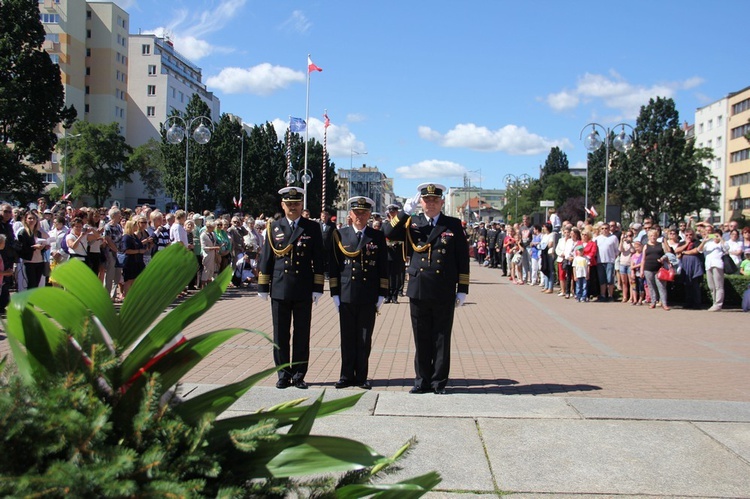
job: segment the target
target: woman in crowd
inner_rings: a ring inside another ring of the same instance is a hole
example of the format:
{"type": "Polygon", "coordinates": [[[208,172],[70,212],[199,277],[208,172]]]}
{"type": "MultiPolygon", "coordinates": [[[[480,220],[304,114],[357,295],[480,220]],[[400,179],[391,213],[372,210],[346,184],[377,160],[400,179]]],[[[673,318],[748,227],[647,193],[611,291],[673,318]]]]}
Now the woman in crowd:
{"type": "Polygon", "coordinates": [[[543,293],[552,294],[555,281],[556,252],[555,233],[552,228],[552,224],[548,222],[542,226],[542,237],[539,246],[541,257],[541,265],[543,293]]]}
{"type": "Polygon", "coordinates": [[[742,229],[742,241],[743,253],[749,251],[750,251],[750,226],[747,226],[742,229]]]}
{"type": "Polygon", "coordinates": [[[565,256],[568,244],[571,244],[571,228],[566,226],[563,230],[562,236],[559,238],[555,248],[556,261],[558,274],[558,279],[560,283],[561,291],[557,296],[564,296],[566,292],[566,284],[569,293],[570,287],[570,281],[571,275],[565,261],[565,256]]]}
{"type": "Polygon", "coordinates": [[[738,269],[743,257],[743,244],[739,237],[739,231],[736,229],[732,229],[730,232],[730,237],[727,242],[728,248],[728,253],[734,262],[738,269]]]}
{"type": "Polygon", "coordinates": [[[70,230],[65,239],[68,250],[69,257],[75,258],[85,263],[87,253],[88,239],[92,235],[84,231],[84,223],[82,218],[75,217],[70,221],[70,230]]]}
{"type": "Polygon", "coordinates": [[[698,248],[699,244],[695,241],[695,233],[693,229],[686,229],[684,235],[686,240],[676,248],[676,254],[680,259],[682,271],[681,276],[685,291],[685,299],[684,308],[689,309],[699,309],[701,306],[701,283],[703,279],[704,271],[704,267],[702,255],[698,248]]]}
{"type": "Polygon", "coordinates": [[[22,220],[23,226],[16,234],[16,238],[20,246],[19,257],[23,259],[23,268],[25,273],[26,285],[28,289],[39,287],[41,281],[44,276],[45,264],[43,252],[49,249],[48,238],[48,234],[41,230],[38,217],[34,212],[28,211],[22,220]]]}
{"type": "Polygon", "coordinates": [[[575,248],[578,246],[582,246],[581,231],[577,228],[572,228],[570,232],[570,237],[566,242],[564,246],[563,263],[563,268],[566,274],[565,282],[561,286],[561,292],[557,296],[562,296],[568,299],[572,296],[573,284],[572,262],[575,256],[575,248]]]}
{"type": "Polygon", "coordinates": [[[659,302],[665,311],[670,311],[667,299],[667,290],[664,282],[656,278],[657,273],[663,264],[663,259],[667,251],[671,250],[665,240],[660,244],[657,240],[659,236],[659,229],[653,228],[647,232],[648,243],[644,246],[642,253],[641,269],[648,286],[651,300],[649,308],[654,309],[659,302]]]}
{"type": "Polygon", "coordinates": [[[217,256],[221,247],[217,240],[215,233],[216,223],[214,220],[206,219],[205,227],[205,231],[201,233],[200,237],[203,259],[202,263],[203,267],[203,272],[201,278],[201,283],[200,287],[203,288],[209,281],[213,280],[217,267],[217,256]]]}
{"type": "MultiPolygon", "coordinates": [[[[66,219],[64,215],[56,215],[53,221],[52,227],[49,233],[50,255],[50,272],[52,272],[56,266],[68,260],[69,256],[63,249],[63,241],[68,233],[68,230],[65,226],[66,219]]],[[[51,278],[49,283],[54,284],[54,282],[51,278]]]]}
{"type": "Polygon", "coordinates": [[[531,254],[531,270],[530,285],[536,285],[540,284],[541,278],[541,254],[539,246],[542,236],[540,225],[537,224],[532,227],[532,238],[529,250],[531,254]]]}
{"type": "Polygon", "coordinates": [[[716,229],[711,233],[707,234],[697,249],[704,255],[705,261],[705,270],[709,288],[711,293],[713,304],[708,310],[712,312],[720,311],[723,307],[724,293],[724,266],[722,258],[729,248],[727,242],[723,240],[721,229],[716,229]]]}
{"type": "Polygon", "coordinates": [[[140,239],[137,229],[137,222],[136,218],[126,221],[123,233],[122,245],[124,249],[125,258],[122,272],[123,280],[123,298],[126,298],[128,292],[134,281],[138,276],[144,270],[145,266],[143,255],[148,251],[146,245],[148,239],[140,239]]]}
{"type": "Polygon", "coordinates": [[[217,273],[219,273],[232,263],[231,260],[231,253],[232,245],[231,240],[226,231],[229,227],[229,222],[221,218],[216,221],[214,234],[220,247],[218,255],[219,255],[219,259],[217,273]]]}
{"type": "Polygon", "coordinates": [[[589,261],[589,278],[587,281],[587,294],[589,301],[598,296],[601,298],[598,274],[598,248],[597,244],[593,239],[593,233],[591,228],[588,227],[581,232],[581,237],[584,248],[583,254],[589,261]]]}
{"type": "Polygon", "coordinates": [[[105,226],[101,223],[98,210],[91,208],[86,210],[87,218],[84,222],[84,229],[93,233],[96,237],[90,240],[88,245],[86,263],[99,278],[102,282],[104,279],[104,275],[106,271],[106,263],[102,252],[105,226]]]}
{"type": "Polygon", "coordinates": [[[628,230],[621,236],[619,247],[619,284],[622,294],[622,303],[626,303],[633,300],[630,294],[631,285],[630,278],[630,269],[632,257],[634,249],[633,244],[633,239],[634,235],[632,230],[628,230]]]}
{"type": "Polygon", "coordinates": [[[516,265],[514,262],[514,257],[516,253],[518,244],[516,237],[516,231],[514,227],[510,225],[503,243],[503,247],[508,265],[509,269],[509,279],[516,284],[516,265]]]}

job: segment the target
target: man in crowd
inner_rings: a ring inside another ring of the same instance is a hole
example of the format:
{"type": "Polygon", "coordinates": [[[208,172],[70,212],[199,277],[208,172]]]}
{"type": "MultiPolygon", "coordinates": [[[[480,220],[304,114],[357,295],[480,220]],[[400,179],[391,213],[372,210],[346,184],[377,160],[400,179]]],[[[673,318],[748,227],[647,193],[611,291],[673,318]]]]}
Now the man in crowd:
{"type": "Polygon", "coordinates": [[[114,207],[109,210],[109,221],[105,224],[104,239],[105,246],[109,249],[106,253],[104,288],[112,299],[117,298],[117,289],[122,273],[122,265],[118,262],[118,254],[121,254],[119,260],[124,261],[124,249],[121,244],[123,236],[123,228],[121,224],[121,212],[118,208],[114,207]]]}
{"type": "Polygon", "coordinates": [[[443,214],[445,186],[433,183],[425,183],[418,186],[418,193],[406,202],[403,209],[385,227],[385,236],[392,240],[403,240],[413,251],[408,271],[410,276],[406,295],[410,298],[410,314],[415,343],[415,384],[409,393],[418,394],[430,392],[443,395],[449,378],[451,333],[455,308],[464,304],[469,286],[469,262],[468,245],[460,220],[443,214]],[[410,216],[418,204],[422,206],[423,214],[410,216]]]}
{"type": "Polygon", "coordinates": [[[258,296],[267,301],[270,293],[275,344],[274,361],[276,366],[285,366],[279,372],[276,387],[282,389],[292,385],[303,390],[309,387],[304,379],[308,369],[311,316],[312,306],[322,296],[324,283],[324,252],[320,227],[316,222],[301,216],[302,206],[305,190],[294,187],[286,187],[278,191],[282,198],[281,205],[285,215],[276,220],[269,221],[268,235],[263,245],[258,270],[258,296]],[[292,320],[294,324],[292,352],[290,357],[290,349],[292,320]]]}
{"type": "Polygon", "coordinates": [[[486,242],[487,244],[487,263],[490,268],[494,268],[497,266],[495,265],[496,251],[495,244],[497,236],[497,221],[492,221],[487,232],[486,242]]]}
{"type": "MultiPolygon", "coordinates": [[[[3,261],[5,271],[13,270],[16,259],[15,244],[16,240],[13,228],[13,208],[7,203],[0,204],[0,233],[6,236],[5,246],[0,252],[0,257],[3,261]]],[[[10,287],[13,277],[9,275],[1,278],[4,284],[0,291],[0,314],[5,314],[6,308],[10,300],[10,287]]]]}
{"type": "Polygon", "coordinates": [[[369,358],[376,315],[383,303],[388,290],[386,243],[383,232],[367,226],[374,203],[372,199],[365,197],[353,197],[346,202],[350,208],[349,214],[353,221],[352,225],[335,231],[332,237],[332,253],[329,259],[329,264],[331,295],[339,313],[341,344],[341,361],[340,380],[334,384],[337,389],[355,386],[368,390],[372,388],[368,379],[369,358]]]}
{"type": "Polygon", "coordinates": [[[594,238],[598,248],[597,261],[598,278],[600,285],[600,295],[598,301],[603,302],[614,300],[615,262],[618,254],[619,242],[616,236],[611,234],[609,225],[605,223],[601,225],[599,230],[600,234],[594,238]]]}
{"type": "Polygon", "coordinates": [[[331,244],[333,231],[336,229],[336,225],[330,219],[330,214],[327,210],[323,209],[320,215],[320,225],[325,253],[324,256],[324,263],[326,271],[326,277],[328,273],[328,259],[331,253],[332,248],[331,244]]]}

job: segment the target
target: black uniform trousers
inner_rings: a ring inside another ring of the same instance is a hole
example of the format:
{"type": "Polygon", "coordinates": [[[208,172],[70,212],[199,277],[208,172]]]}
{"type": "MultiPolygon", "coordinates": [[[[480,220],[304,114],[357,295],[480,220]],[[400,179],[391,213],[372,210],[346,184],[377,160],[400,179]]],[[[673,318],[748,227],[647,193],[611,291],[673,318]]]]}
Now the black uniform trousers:
{"type": "Polygon", "coordinates": [[[424,391],[444,389],[447,384],[450,370],[450,357],[451,335],[455,309],[455,297],[451,296],[446,300],[428,300],[410,299],[410,313],[416,349],[415,358],[415,387],[424,391]]]}
{"type": "Polygon", "coordinates": [[[404,285],[405,263],[403,260],[392,260],[388,262],[389,288],[387,299],[388,298],[396,301],[404,285]]]}
{"type": "Polygon", "coordinates": [[[342,362],[340,379],[360,385],[367,381],[369,365],[369,356],[371,351],[372,339],[376,316],[376,304],[360,304],[340,303],[339,310],[340,324],[341,354],[342,362]]]}
{"type": "Polygon", "coordinates": [[[278,378],[304,379],[307,371],[310,351],[310,333],[312,301],[297,301],[272,299],[272,315],[274,331],[274,343],[279,347],[274,349],[274,360],[276,366],[292,363],[292,365],[278,372],[278,378]],[[294,328],[293,344],[290,357],[290,349],[292,321],[294,328]]]}

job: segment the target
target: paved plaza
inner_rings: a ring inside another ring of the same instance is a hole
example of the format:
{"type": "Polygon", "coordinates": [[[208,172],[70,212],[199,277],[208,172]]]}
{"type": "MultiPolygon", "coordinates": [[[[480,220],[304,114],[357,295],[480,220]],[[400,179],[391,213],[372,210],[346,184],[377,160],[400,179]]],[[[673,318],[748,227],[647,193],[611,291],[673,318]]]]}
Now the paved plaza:
{"type": "MultiPolygon", "coordinates": [[[[480,268],[473,262],[468,303],[456,311],[449,395],[408,395],[413,379],[413,345],[406,298],[399,304],[384,304],[376,323],[370,371],[373,387],[351,411],[318,420],[312,432],[359,438],[384,455],[394,452],[413,435],[419,442],[396,474],[385,478],[389,482],[437,470],[443,480],[429,497],[488,498],[510,493],[519,498],[580,497],[663,497],[750,498],[750,314],[734,311],[720,312],[651,309],[618,303],[580,303],[541,293],[539,287],[513,285],[495,269],[480,268]]],[[[336,391],[332,386],[339,376],[339,324],[332,301],[327,294],[313,310],[309,390],[273,388],[274,377],[249,392],[227,412],[230,416],[300,397],[338,397],[360,392],[357,388],[336,391]]],[[[272,366],[271,344],[260,334],[246,334],[230,339],[185,378],[188,397],[272,366]]],[[[209,312],[189,327],[188,336],[219,329],[239,327],[272,333],[270,306],[250,290],[231,290],[209,312]]],[[[0,352],[7,352],[7,341],[2,340],[0,352]]]]}

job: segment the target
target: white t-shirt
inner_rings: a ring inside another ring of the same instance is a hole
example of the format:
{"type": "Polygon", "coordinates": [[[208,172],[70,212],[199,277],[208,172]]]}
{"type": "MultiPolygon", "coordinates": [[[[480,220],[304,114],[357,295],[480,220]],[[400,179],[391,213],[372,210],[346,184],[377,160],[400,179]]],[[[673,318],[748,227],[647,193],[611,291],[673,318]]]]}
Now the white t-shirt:
{"type": "Polygon", "coordinates": [[[181,243],[186,247],[188,246],[188,241],[187,232],[183,225],[175,222],[170,228],[170,244],[174,244],[181,243]]]}
{"type": "Polygon", "coordinates": [[[723,240],[717,244],[712,236],[711,239],[704,244],[702,251],[705,257],[705,266],[706,270],[713,268],[723,269],[724,267],[722,257],[728,244],[723,240]]]}
{"type": "Polygon", "coordinates": [[[598,248],[598,263],[614,263],[616,259],[619,248],[619,239],[614,235],[604,236],[600,235],[594,238],[598,248]]]}

